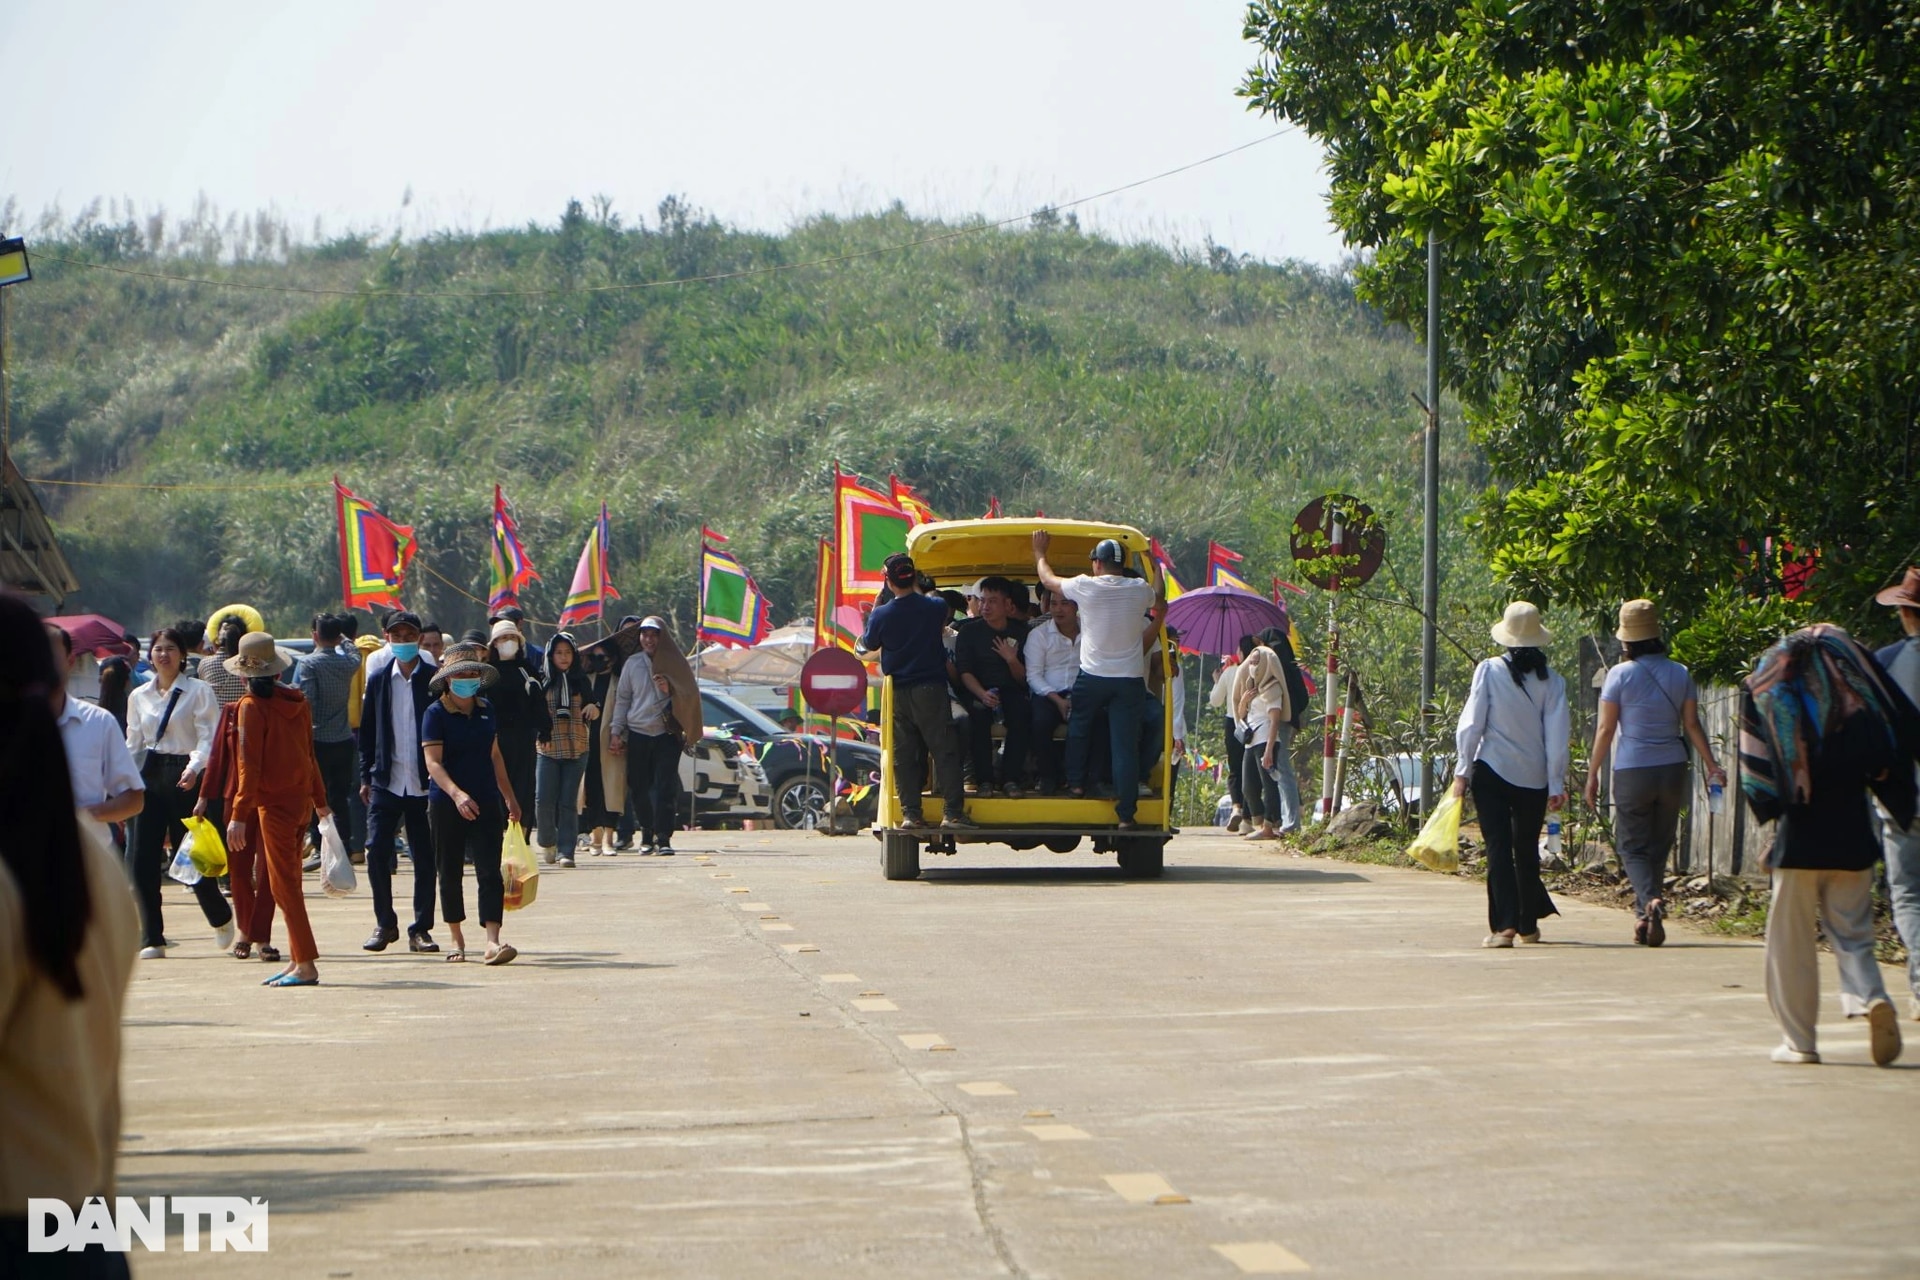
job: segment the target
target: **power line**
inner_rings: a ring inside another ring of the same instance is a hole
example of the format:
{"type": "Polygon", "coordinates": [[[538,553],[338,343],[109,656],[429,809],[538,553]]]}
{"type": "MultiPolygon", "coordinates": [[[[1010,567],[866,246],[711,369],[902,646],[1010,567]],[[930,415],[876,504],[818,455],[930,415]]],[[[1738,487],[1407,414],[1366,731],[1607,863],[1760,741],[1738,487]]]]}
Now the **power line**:
{"type": "Polygon", "coordinates": [[[173,484],[66,480],[32,477],[28,481],[36,485],[89,488],[167,491],[237,492],[250,491],[279,491],[326,488],[331,481],[293,481],[263,484],[173,484]]]}
{"type": "MultiPolygon", "coordinates": [[[[174,283],[272,293],[363,298],[455,298],[472,299],[634,291],[714,283],[834,265],[906,251],[1002,228],[1033,218],[1032,212],[987,223],[979,223],[906,242],[796,263],[780,264],[666,280],[537,288],[482,290],[391,290],[347,289],[271,284],[188,276],[36,253],[36,261],[174,283]]],[[[1046,212],[1070,209],[1184,173],[1266,143],[1293,131],[1291,127],[1155,174],[1068,201],[1047,205],[1046,212]]]]}

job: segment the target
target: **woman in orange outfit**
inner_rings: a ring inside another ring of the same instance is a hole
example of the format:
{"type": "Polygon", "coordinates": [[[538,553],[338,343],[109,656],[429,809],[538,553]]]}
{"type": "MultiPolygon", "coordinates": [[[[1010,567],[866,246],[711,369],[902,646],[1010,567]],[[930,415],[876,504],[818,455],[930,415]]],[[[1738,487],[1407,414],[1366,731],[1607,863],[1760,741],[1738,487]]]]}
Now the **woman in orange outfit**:
{"type": "Polygon", "coordinates": [[[249,837],[244,815],[257,815],[257,830],[275,900],[285,921],[291,955],[289,967],[262,984],[281,987],[317,985],[317,949],[304,905],[300,853],[309,816],[329,817],[325,791],[312,746],[312,712],[304,696],[275,679],[289,665],[266,632],[244,635],[237,653],[224,661],[227,671],[248,681],[237,718],[239,746],[233,801],[226,834],[230,848],[245,849],[249,837]]]}

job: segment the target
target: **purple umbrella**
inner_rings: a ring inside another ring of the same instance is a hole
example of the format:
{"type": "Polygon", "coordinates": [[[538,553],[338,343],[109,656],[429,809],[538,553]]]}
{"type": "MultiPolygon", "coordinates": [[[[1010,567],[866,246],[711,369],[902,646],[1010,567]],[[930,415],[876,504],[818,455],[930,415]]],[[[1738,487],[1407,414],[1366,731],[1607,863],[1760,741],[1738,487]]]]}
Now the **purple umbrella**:
{"type": "Polygon", "coordinates": [[[1288,628],[1288,614],[1283,607],[1253,592],[1230,586],[1222,585],[1187,591],[1168,605],[1166,623],[1180,632],[1180,647],[1191,652],[1223,655],[1238,654],[1241,637],[1258,633],[1270,627],[1288,628]]]}

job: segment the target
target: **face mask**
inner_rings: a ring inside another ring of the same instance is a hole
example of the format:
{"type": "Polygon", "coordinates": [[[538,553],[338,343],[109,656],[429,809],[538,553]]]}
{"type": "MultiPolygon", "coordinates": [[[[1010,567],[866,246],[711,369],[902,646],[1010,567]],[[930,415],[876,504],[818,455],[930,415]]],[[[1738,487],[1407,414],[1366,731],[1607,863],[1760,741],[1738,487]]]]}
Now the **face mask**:
{"type": "Polygon", "coordinates": [[[450,680],[449,685],[452,693],[456,696],[462,698],[473,698],[480,690],[483,681],[479,678],[450,680]]]}
{"type": "Polygon", "coordinates": [[[390,646],[395,658],[404,663],[416,660],[420,650],[420,645],[416,642],[409,643],[393,642],[390,646]]]}
{"type": "Polygon", "coordinates": [[[496,651],[501,661],[510,661],[516,657],[519,651],[519,643],[512,641],[502,641],[496,647],[496,651]]]}

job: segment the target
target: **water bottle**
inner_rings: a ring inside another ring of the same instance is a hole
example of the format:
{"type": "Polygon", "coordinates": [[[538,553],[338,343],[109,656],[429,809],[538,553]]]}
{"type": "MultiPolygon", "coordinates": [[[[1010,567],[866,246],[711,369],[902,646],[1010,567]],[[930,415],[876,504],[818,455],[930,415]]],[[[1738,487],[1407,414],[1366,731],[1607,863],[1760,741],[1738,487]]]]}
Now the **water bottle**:
{"type": "Polygon", "coordinates": [[[1711,814],[1720,814],[1724,812],[1725,804],[1725,789],[1723,783],[1713,782],[1708,785],[1708,807],[1711,814]]]}
{"type": "Polygon", "coordinates": [[[1551,855],[1558,855],[1562,848],[1562,825],[1560,817],[1556,814],[1552,814],[1548,817],[1546,829],[1546,850],[1551,855]]]}

